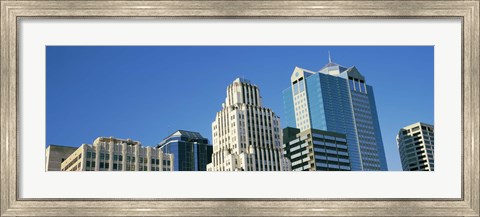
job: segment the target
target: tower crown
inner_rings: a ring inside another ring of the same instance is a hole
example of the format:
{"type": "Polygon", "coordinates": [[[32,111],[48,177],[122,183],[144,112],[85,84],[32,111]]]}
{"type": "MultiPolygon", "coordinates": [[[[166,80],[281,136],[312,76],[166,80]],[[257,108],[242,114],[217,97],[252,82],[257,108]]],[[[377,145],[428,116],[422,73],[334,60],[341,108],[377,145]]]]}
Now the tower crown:
{"type": "Polygon", "coordinates": [[[249,105],[258,106],[262,106],[261,98],[259,88],[248,80],[244,78],[236,78],[227,88],[227,96],[225,100],[225,106],[231,106],[240,103],[244,103],[249,105]]]}

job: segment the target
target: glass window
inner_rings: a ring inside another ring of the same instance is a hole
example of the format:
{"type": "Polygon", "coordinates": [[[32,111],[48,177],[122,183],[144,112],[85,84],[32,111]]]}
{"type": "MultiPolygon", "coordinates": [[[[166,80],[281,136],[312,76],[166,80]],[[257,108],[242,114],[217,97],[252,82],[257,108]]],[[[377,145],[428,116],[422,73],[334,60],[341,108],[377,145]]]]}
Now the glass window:
{"type": "Polygon", "coordinates": [[[104,154],[102,152],[100,155],[100,159],[104,159],[104,154]]]}
{"type": "Polygon", "coordinates": [[[135,157],[132,157],[132,162],[135,162],[135,157]]]}
{"type": "Polygon", "coordinates": [[[113,165],[113,170],[117,170],[117,164],[115,162],[113,165]]]}
{"type": "Polygon", "coordinates": [[[86,167],[90,167],[90,161],[86,161],[86,167]]]}
{"type": "Polygon", "coordinates": [[[105,168],[108,169],[109,169],[109,163],[105,163],[105,168]]]}
{"type": "Polygon", "coordinates": [[[360,91],[359,83],[358,79],[354,79],[354,87],[356,91],[360,91]]]}
{"type": "Polygon", "coordinates": [[[359,83],[360,88],[360,92],[361,92],[365,93],[365,91],[366,93],[364,84],[361,80],[359,83]]]}
{"type": "Polygon", "coordinates": [[[96,158],[96,153],[92,153],[92,158],[96,158]]]}
{"type": "Polygon", "coordinates": [[[118,159],[118,155],[114,155],[113,158],[114,161],[117,161],[118,159]]]}
{"type": "Polygon", "coordinates": [[[296,95],[300,92],[299,91],[298,83],[296,83],[293,85],[294,89],[294,95],[296,95]]]}
{"type": "Polygon", "coordinates": [[[121,155],[119,155],[119,161],[123,161],[123,156],[121,155]]]}
{"type": "Polygon", "coordinates": [[[103,168],[104,168],[104,163],[102,162],[100,162],[100,166],[98,167],[103,168]]]}
{"type": "Polygon", "coordinates": [[[91,158],[91,154],[93,154],[91,152],[87,152],[87,158],[91,158]]]}
{"type": "Polygon", "coordinates": [[[95,167],[95,161],[92,161],[91,163],[91,167],[95,167]]]}
{"type": "Polygon", "coordinates": [[[349,78],[349,82],[350,90],[354,90],[354,86],[353,79],[351,78],[349,78]]]}
{"type": "Polygon", "coordinates": [[[105,160],[109,160],[109,156],[111,155],[107,154],[105,156],[105,160]]]}
{"type": "Polygon", "coordinates": [[[122,170],[122,164],[118,164],[118,170],[122,170]]]}

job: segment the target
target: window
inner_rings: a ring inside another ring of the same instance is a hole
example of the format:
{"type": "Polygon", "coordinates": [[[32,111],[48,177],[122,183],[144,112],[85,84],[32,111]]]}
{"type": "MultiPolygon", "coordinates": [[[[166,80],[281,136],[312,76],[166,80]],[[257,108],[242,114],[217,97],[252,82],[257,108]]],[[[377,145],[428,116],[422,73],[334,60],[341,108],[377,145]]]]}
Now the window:
{"type": "Polygon", "coordinates": [[[109,163],[105,163],[105,168],[108,169],[109,169],[109,163]]]}
{"type": "Polygon", "coordinates": [[[360,88],[360,92],[365,93],[366,93],[365,85],[364,81],[360,80],[360,84],[359,82],[360,88]]]}
{"type": "Polygon", "coordinates": [[[90,161],[86,161],[86,167],[90,167],[90,161]]]}
{"type": "Polygon", "coordinates": [[[104,163],[102,162],[100,162],[100,166],[98,167],[103,168],[104,168],[104,163]]]}
{"type": "Polygon", "coordinates": [[[91,167],[95,167],[95,161],[92,161],[91,163],[91,167]]]}
{"type": "Polygon", "coordinates": [[[115,162],[113,165],[113,170],[117,170],[117,164],[115,162]]]}
{"type": "Polygon", "coordinates": [[[122,170],[122,164],[118,164],[118,170],[122,170]]]}
{"type": "Polygon", "coordinates": [[[111,155],[107,154],[105,156],[105,160],[109,160],[109,156],[111,155]]]}
{"type": "Polygon", "coordinates": [[[91,152],[87,152],[87,158],[91,158],[91,154],[93,154],[91,152]]]}
{"type": "Polygon", "coordinates": [[[296,80],[293,85],[294,93],[294,95],[297,95],[299,92],[298,82],[297,84],[296,80]]]}
{"type": "Polygon", "coordinates": [[[96,153],[92,153],[92,158],[96,158],[96,153]]]}
{"type": "Polygon", "coordinates": [[[118,155],[114,155],[113,158],[114,161],[117,161],[118,159],[118,155]]]}
{"type": "Polygon", "coordinates": [[[117,156],[119,157],[119,161],[123,161],[123,156],[121,155],[117,156]]]}
{"type": "Polygon", "coordinates": [[[305,89],[305,83],[302,81],[300,81],[300,89],[299,87],[300,90],[298,91],[303,92],[305,89]]]}
{"type": "Polygon", "coordinates": [[[102,152],[100,155],[100,159],[104,159],[104,154],[102,152]]]}

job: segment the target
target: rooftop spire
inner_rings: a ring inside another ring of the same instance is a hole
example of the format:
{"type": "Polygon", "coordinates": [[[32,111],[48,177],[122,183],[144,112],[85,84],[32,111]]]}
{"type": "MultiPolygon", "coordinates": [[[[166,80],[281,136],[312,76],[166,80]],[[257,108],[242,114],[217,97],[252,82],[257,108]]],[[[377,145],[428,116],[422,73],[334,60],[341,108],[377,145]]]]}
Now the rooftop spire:
{"type": "Polygon", "coordinates": [[[329,64],[330,63],[332,62],[331,59],[330,51],[328,51],[329,64]]]}

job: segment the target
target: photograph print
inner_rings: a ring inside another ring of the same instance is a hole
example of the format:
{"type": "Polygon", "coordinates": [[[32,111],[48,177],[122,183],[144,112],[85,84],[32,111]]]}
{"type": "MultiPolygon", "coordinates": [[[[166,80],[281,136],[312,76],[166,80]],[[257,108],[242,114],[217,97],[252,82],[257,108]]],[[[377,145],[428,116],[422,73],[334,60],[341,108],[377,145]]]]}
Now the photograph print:
{"type": "Polygon", "coordinates": [[[45,171],[126,171],[155,172],[189,171],[434,171],[434,46],[46,46],[46,124],[45,171]]]}

